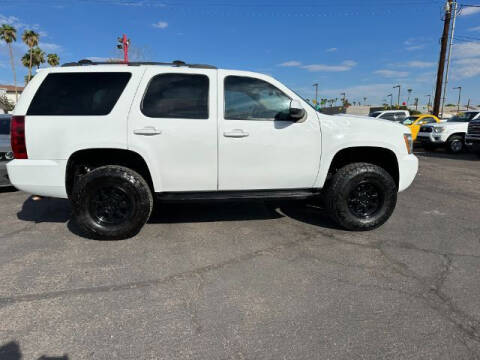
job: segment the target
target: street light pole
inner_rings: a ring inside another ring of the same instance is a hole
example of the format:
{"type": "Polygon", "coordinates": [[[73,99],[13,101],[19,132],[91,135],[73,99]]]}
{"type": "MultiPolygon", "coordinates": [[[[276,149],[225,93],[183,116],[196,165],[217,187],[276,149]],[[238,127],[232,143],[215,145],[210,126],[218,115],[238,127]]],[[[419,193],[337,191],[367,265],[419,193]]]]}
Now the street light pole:
{"type": "Polygon", "coordinates": [[[431,94],[426,94],[428,95],[424,95],[429,98],[427,105],[427,112],[430,112],[431,98],[431,94]]]}
{"type": "Polygon", "coordinates": [[[315,88],[315,104],[317,107],[318,103],[318,85],[319,85],[318,83],[314,83],[313,85],[315,88]]]}
{"type": "Polygon", "coordinates": [[[462,87],[460,86],[453,88],[453,90],[459,90],[458,100],[457,105],[457,112],[460,112],[460,108],[461,96],[462,87]]]}
{"type": "Polygon", "coordinates": [[[397,85],[393,87],[393,89],[398,88],[398,94],[397,105],[397,109],[399,108],[400,98],[401,86],[399,85],[397,85]]]}
{"type": "Polygon", "coordinates": [[[393,101],[393,94],[391,94],[387,95],[387,98],[390,97],[390,108],[392,108],[393,104],[392,105],[393,101]]]}

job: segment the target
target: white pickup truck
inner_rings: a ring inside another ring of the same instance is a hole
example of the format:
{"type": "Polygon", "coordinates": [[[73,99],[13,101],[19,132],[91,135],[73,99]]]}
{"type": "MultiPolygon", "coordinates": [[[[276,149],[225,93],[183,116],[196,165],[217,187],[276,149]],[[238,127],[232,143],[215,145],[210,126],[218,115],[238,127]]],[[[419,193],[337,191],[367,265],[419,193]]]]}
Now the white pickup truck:
{"type": "Polygon", "coordinates": [[[179,61],[167,64],[157,63],[104,64],[82,61],[57,68],[41,70],[27,86],[14,111],[11,134],[15,159],[7,165],[11,182],[19,189],[33,194],[71,199],[73,205],[74,217],[87,236],[105,239],[119,239],[134,236],[150,218],[155,195],[159,205],[172,201],[267,199],[306,199],[323,197],[326,209],[339,225],[350,230],[368,230],[380,226],[389,218],[395,207],[398,191],[404,191],[412,182],[418,170],[418,160],[412,153],[412,143],[410,131],[402,125],[383,120],[327,116],[319,113],[294,92],[270,76],[251,72],[219,69],[206,65],[190,65],[179,61]]]}
{"type": "Polygon", "coordinates": [[[469,121],[480,118],[480,111],[467,111],[451,118],[444,122],[422,125],[417,136],[417,140],[422,144],[425,149],[429,150],[433,150],[438,147],[444,147],[449,152],[454,154],[462,152],[465,148],[465,137],[467,132],[469,121]]]}

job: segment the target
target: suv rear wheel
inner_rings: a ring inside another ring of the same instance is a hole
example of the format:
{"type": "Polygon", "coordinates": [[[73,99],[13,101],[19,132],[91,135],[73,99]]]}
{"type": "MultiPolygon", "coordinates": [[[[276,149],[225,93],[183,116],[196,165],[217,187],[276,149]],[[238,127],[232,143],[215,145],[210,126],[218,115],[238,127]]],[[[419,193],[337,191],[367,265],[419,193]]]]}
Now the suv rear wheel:
{"type": "Polygon", "coordinates": [[[326,189],[325,198],[325,203],[328,211],[333,220],[343,227],[349,230],[371,230],[380,226],[387,221],[393,212],[396,205],[397,195],[397,187],[392,177],[382,168],[376,165],[365,163],[353,163],[343,167],[336,172],[326,189]]]}
{"type": "Polygon", "coordinates": [[[75,219],[80,228],[89,236],[96,239],[115,240],[128,238],[137,234],[150,217],[153,205],[152,193],[146,181],[136,172],[128,168],[120,166],[101,166],[80,177],[73,187],[72,200],[75,219]]]}

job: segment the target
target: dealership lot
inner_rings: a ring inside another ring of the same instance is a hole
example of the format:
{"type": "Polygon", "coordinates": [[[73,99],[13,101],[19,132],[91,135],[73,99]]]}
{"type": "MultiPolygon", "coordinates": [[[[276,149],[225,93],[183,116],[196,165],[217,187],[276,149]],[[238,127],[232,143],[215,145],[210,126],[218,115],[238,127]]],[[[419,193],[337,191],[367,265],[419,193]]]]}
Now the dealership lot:
{"type": "Polygon", "coordinates": [[[480,358],[480,160],[470,154],[453,156],[442,153],[427,153],[419,150],[420,171],[412,187],[400,195],[396,211],[386,225],[372,232],[356,233],[339,230],[318,207],[293,204],[235,203],[169,205],[159,210],[136,238],[117,242],[100,242],[80,237],[74,223],[70,223],[70,206],[66,200],[54,199],[35,200],[25,193],[2,191],[0,197],[0,359],[36,359],[42,356],[75,359],[179,359],[295,359],[404,358],[461,359],[480,358]]]}

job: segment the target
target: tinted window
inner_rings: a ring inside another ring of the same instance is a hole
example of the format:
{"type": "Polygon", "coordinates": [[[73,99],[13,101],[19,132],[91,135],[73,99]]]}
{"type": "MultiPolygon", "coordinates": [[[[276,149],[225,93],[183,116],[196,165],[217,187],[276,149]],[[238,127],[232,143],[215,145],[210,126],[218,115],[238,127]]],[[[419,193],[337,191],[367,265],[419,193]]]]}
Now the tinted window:
{"type": "Polygon", "coordinates": [[[474,118],[478,113],[474,112],[466,112],[453,117],[447,120],[449,122],[468,122],[474,118]]]}
{"type": "Polygon", "coordinates": [[[248,77],[228,76],[225,80],[225,119],[234,120],[290,120],[290,107],[291,99],[274,86],[262,80],[248,77]]]}
{"type": "Polygon", "coordinates": [[[381,114],[381,111],[376,111],[378,112],[373,112],[369,114],[369,117],[376,117],[381,114]]]}
{"type": "Polygon", "coordinates": [[[164,74],[153,77],[149,85],[143,100],[142,107],[143,114],[149,117],[161,118],[208,119],[209,113],[208,104],[209,80],[207,76],[203,75],[179,74],[164,74]]]}
{"type": "Polygon", "coordinates": [[[0,117],[0,135],[8,135],[10,132],[10,118],[4,117],[0,117]]]}
{"type": "Polygon", "coordinates": [[[109,114],[115,105],[131,77],[131,73],[122,72],[114,73],[104,73],[93,72],[89,73],[53,73],[48,75],[39,88],[32,101],[26,115],[105,115],[109,114]]]}
{"type": "Polygon", "coordinates": [[[395,121],[396,119],[395,114],[393,113],[387,113],[383,115],[379,118],[383,119],[395,121]]]}

